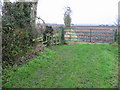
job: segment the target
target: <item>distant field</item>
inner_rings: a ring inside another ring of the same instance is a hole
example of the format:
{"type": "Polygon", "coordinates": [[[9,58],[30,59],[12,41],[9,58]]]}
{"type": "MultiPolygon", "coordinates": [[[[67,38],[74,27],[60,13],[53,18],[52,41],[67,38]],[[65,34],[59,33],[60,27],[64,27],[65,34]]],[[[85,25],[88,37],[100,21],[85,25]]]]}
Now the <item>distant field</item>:
{"type": "Polygon", "coordinates": [[[72,28],[76,28],[87,29],[91,29],[89,28],[94,29],[117,29],[117,26],[71,26],[72,28]]]}
{"type": "MultiPolygon", "coordinates": [[[[99,28],[104,29],[117,29],[117,26],[100,26],[90,25],[92,26],[86,25],[71,25],[71,28],[76,28],[87,29],[91,29],[89,28],[93,29],[97,28],[95,29],[101,29],[99,28]]],[[[54,28],[52,29],[57,29],[64,26],[64,24],[48,24],[46,25],[50,25],[54,28]]],[[[38,23],[38,25],[39,25],[39,24],[38,23]]],[[[43,26],[44,26],[44,25],[43,24],[43,26]]]]}

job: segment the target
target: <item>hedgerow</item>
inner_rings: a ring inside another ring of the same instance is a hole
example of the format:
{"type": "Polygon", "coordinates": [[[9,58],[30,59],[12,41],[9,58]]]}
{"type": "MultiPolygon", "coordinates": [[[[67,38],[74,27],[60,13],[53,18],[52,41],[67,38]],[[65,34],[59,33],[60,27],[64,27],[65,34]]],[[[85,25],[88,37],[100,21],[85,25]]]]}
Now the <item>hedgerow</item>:
{"type": "Polygon", "coordinates": [[[31,26],[30,21],[31,23],[31,18],[30,13],[31,15],[31,9],[32,3],[30,2],[13,2],[15,3],[8,2],[4,2],[3,9],[2,14],[3,12],[2,21],[2,25],[3,29],[2,34],[2,46],[3,50],[2,48],[3,58],[3,64],[11,64],[11,65],[15,63],[16,61],[14,60],[19,59],[19,57],[23,54],[25,54],[32,45],[32,39],[31,26]]]}

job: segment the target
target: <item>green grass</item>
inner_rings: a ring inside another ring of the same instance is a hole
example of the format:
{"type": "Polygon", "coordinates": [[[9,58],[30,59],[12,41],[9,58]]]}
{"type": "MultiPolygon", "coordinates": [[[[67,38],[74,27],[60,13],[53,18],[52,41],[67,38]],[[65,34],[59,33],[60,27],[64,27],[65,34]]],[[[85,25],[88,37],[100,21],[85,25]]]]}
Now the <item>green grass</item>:
{"type": "Polygon", "coordinates": [[[7,80],[8,81],[4,86],[4,87],[9,88],[111,88],[116,87],[118,78],[116,73],[117,71],[117,62],[118,64],[117,55],[117,47],[115,47],[110,44],[77,44],[73,45],[64,45],[60,46],[48,47],[50,48],[45,50],[47,51],[43,53],[38,53],[39,56],[36,58],[32,59],[29,63],[24,65],[21,67],[17,67],[16,72],[8,70],[5,70],[5,74],[3,74],[3,78],[7,80]]]}

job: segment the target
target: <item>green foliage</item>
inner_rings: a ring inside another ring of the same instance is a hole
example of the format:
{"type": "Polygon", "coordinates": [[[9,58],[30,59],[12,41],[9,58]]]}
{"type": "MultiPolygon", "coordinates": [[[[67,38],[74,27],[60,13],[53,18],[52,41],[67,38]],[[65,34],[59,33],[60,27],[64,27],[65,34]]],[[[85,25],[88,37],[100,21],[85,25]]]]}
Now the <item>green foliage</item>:
{"type": "Polygon", "coordinates": [[[31,45],[30,40],[30,32],[28,32],[28,30],[21,29],[19,28],[15,28],[17,29],[10,30],[8,30],[12,32],[6,32],[4,29],[2,40],[3,38],[3,43],[2,41],[3,47],[3,65],[6,61],[7,59],[7,62],[11,64],[15,63],[15,59],[18,59],[14,57],[18,56],[22,54],[25,54],[30,47],[30,43],[31,45]]]}
{"type": "Polygon", "coordinates": [[[2,23],[3,21],[3,26],[12,27],[12,28],[15,27],[25,28],[26,26],[30,27],[31,16],[30,15],[31,11],[31,7],[32,3],[30,2],[17,2],[13,3],[9,2],[4,2],[3,12],[2,23]]]}
{"type": "Polygon", "coordinates": [[[61,33],[62,33],[60,28],[54,30],[52,27],[53,26],[46,26],[46,29],[43,33],[43,44],[47,46],[53,45],[56,44],[60,44],[61,42],[61,33]]]}
{"type": "Polygon", "coordinates": [[[14,72],[19,68],[15,65],[13,67],[11,66],[6,66],[8,67],[4,69],[2,73],[2,82],[4,83],[8,82],[8,80],[12,75],[13,77],[14,72]]]}
{"type": "MultiPolygon", "coordinates": [[[[19,57],[26,53],[31,46],[34,45],[34,47],[36,47],[38,42],[41,42],[46,44],[47,46],[51,44],[52,43],[51,36],[53,36],[53,28],[50,26],[46,26],[46,30],[45,31],[41,37],[37,37],[35,33],[35,29],[33,24],[35,23],[32,17],[34,17],[34,15],[36,15],[32,9],[30,8],[34,6],[34,3],[30,2],[13,2],[15,3],[8,2],[4,2],[3,11],[2,21],[3,31],[3,39],[2,37],[3,44],[2,42],[3,48],[3,64],[15,64],[18,59],[19,61],[19,57]]],[[[52,41],[57,41],[58,35],[54,36],[56,37],[53,37],[55,40],[52,41]]]]}
{"type": "Polygon", "coordinates": [[[20,59],[19,58],[23,53],[24,55],[31,46],[32,44],[31,24],[30,26],[30,23],[31,19],[30,15],[31,11],[31,7],[32,3],[30,2],[13,2],[15,3],[8,2],[4,2],[3,10],[2,23],[3,30],[2,33],[2,38],[3,54],[3,64],[14,64],[16,59],[20,59]]]}
{"type": "Polygon", "coordinates": [[[71,20],[70,15],[66,15],[68,16],[65,16],[64,21],[66,27],[70,27],[71,25],[71,20]]]}
{"type": "Polygon", "coordinates": [[[50,43],[50,39],[53,35],[53,31],[54,31],[52,27],[53,26],[46,26],[46,28],[44,32],[43,33],[43,40],[45,43],[44,44],[48,46],[49,46],[51,42],[50,43]]]}

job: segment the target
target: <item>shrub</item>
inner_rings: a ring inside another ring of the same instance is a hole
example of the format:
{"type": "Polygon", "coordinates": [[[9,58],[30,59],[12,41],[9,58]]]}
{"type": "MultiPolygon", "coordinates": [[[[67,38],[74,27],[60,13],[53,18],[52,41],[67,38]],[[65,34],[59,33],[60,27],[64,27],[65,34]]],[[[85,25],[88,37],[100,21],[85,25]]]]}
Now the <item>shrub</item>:
{"type": "Polygon", "coordinates": [[[2,36],[3,44],[2,42],[3,48],[3,64],[7,62],[7,63],[12,64],[16,63],[15,62],[15,59],[18,59],[20,55],[25,54],[30,47],[31,46],[30,41],[30,32],[27,30],[19,28],[15,28],[17,29],[13,29],[7,30],[3,29],[3,38],[2,36]]]}
{"type": "Polygon", "coordinates": [[[8,2],[4,2],[3,8],[2,25],[3,29],[2,38],[2,44],[3,50],[2,48],[3,56],[3,64],[9,64],[13,65],[16,61],[15,61],[17,58],[18,60],[21,55],[26,53],[31,46],[32,44],[31,23],[30,25],[31,17],[30,18],[31,10],[31,4],[33,3],[29,2],[13,2],[15,3],[8,2]]]}

